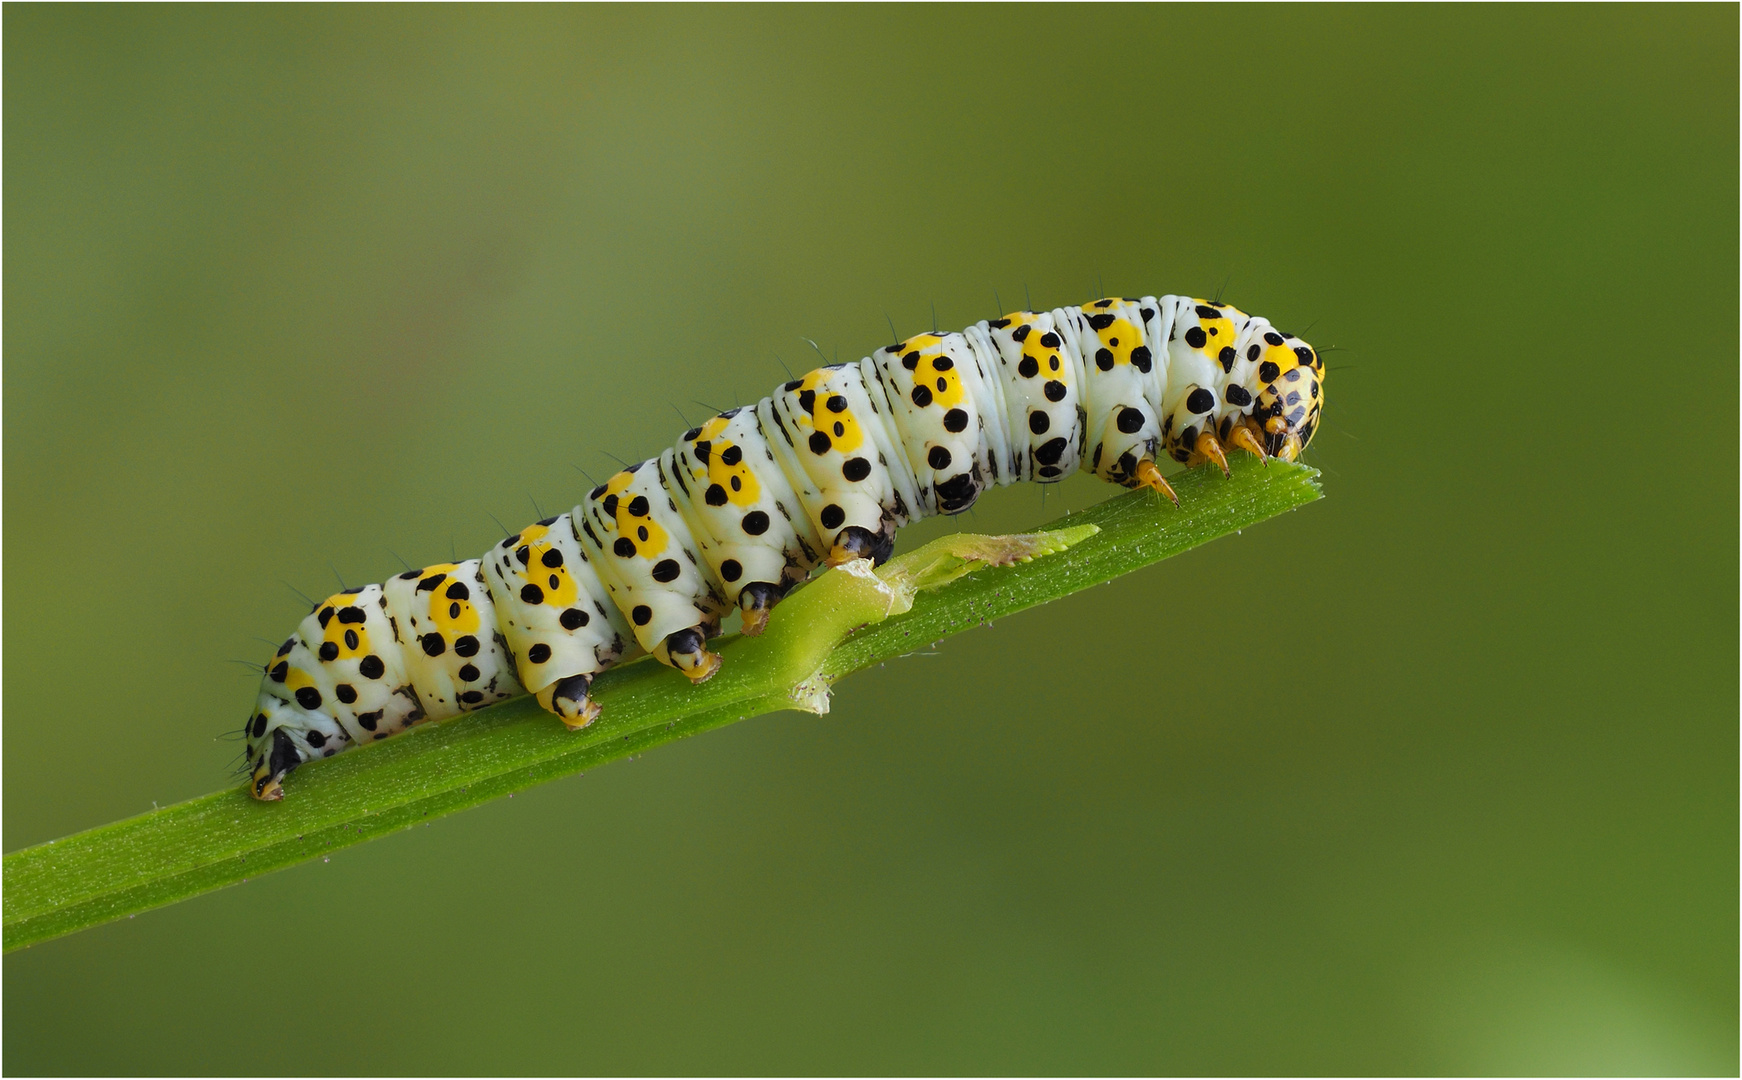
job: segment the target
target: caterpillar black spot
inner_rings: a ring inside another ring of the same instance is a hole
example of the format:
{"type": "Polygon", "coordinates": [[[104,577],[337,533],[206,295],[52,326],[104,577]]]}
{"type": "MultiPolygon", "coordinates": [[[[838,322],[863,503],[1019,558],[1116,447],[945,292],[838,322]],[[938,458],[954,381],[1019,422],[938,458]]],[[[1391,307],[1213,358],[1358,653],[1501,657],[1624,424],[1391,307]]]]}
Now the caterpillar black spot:
{"type": "Polygon", "coordinates": [[[754,405],[729,410],[684,433],[673,448],[613,475],[567,513],[536,522],[472,559],[409,571],[384,583],[341,592],[319,603],[269,663],[247,731],[249,790],[259,800],[282,798],[282,780],[296,765],[397,733],[422,720],[446,718],[528,692],[572,729],[586,726],[599,714],[588,694],[595,674],[645,651],[699,683],[714,674],[722,661],[705,647],[731,609],[741,610],[746,634],[759,634],[779,600],[818,566],[889,558],[898,527],[928,515],[962,513],[990,486],[1025,480],[1050,483],[1079,468],[1118,484],[1172,494],[1155,461],[1226,464],[1227,448],[1294,460],[1313,439],[1323,399],[1324,365],[1310,345],[1224,303],[1165,296],[1101,299],[1080,307],[1018,312],[953,333],[923,333],[857,362],[824,367],[786,383],[754,405]]]}

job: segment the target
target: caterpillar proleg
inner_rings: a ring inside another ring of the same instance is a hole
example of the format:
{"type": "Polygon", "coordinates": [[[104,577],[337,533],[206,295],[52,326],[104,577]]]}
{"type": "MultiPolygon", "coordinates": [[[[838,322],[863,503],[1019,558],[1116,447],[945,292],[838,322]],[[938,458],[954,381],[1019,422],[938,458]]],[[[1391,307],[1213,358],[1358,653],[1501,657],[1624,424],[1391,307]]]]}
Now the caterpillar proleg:
{"type": "Polygon", "coordinates": [[[1147,487],[1173,498],[1156,460],[1226,466],[1228,449],[1294,460],[1312,440],[1323,400],[1324,364],[1308,344],[1224,303],[1173,296],[1101,299],[1080,307],[1018,312],[956,332],[919,334],[854,363],[827,366],[790,381],[756,404],[729,410],[684,433],[673,448],[614,474],[570,511],[527,526],[473,559],[410,570],[381,585],[345,590],[320,602],[270,660],[246,731],[249,792],[260,800],[282,799],[284,777],[300,764],[396,733],[422,720],[446,718],[528,692],[571,728],[585,727],[599,714],[588,693],[596,674],[646,652],[698,683],[713,675],[722,661],[706,647],[732,609],[741,611],[746,634],[760,634],[778,601],[819,566],[889,559],[897,529],[914,519],[966,511],[987,487],[1023,480],[1053,483],[1078,468],[1125,487],[1147,487]]]}

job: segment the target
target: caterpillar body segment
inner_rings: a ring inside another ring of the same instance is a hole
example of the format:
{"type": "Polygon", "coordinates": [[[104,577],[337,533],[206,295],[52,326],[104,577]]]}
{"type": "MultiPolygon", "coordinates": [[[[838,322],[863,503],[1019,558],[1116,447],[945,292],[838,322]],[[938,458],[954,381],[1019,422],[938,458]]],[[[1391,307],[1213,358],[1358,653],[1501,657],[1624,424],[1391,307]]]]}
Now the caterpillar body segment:
{"type": "Polygon", "coordinates": [[[918,334],[855,363],[828,365],[788,382],[754,405],[729,410],[684,433],[671,449],[612,475],[569,512],[527,526],[474,559],[438,564],[330,597],[317,606],[270,660],[246,731],[251,795],[280,799],[283,777],[301,763],[390,735],[424,719],[443,719],[527,692],[573,729],[591,723],[600,708],[588,696],[595,675],[645,651],[698,683],[715,673],[721,660],[705,646],[735,606],[748,633],[759,633],[777,602],[819,566],[890,559],[897,529],[926,515],[962,513],[988,488],[1021,480],[1051,483],[1078,469],[1128,487],[1146,486],[1174,497],[1156,462],[1225,464],[1231,449],[1294,460],[1311,441],[1322,411],[1324,366],[1311,345],[1227,304],[1180,296],[1098,299],[1080,307],[1016,312],[954,332],[918,334]]]}
{"type": "Polygon", "coordinates": [[[291,658],[305,658],[312,653],[316,662],[311,667],[292,663],[284,687],[299,707],[325,710],[360,743],[394,734],[423,718],[423,710],[411,688],[402,650],[397,647],[386,612],[382,586],[370,585],[334,595],[308,615],[300,626],[291,658]]]}
{"type": "Polygon", "coordinates": [[[1003,473],[1005,483],[1020,479],[1051,483],[1078,469],[1086,412],[1080,397],[1084,374],[1073,336],[1055,325],[1052,312],[1020,312],[977,325],[996,349],[998,368],[995,383],[1001,389],[1009,461],[1003,473]]]}
{"type": "Polygon", "coordinates": [[[407,676],[424,711],[443,716],[476,709],[524,693],[500,627],[504,626],[485,579],[482,560],[472,559],[456,563],[439,564],[395,576],[381,587],[388,621],[407,676]]]}
{"type": "Polygon", "coordinates": [[[634,638],[584,550],[571,513],[541,520],[495,544],[482,560],[486,589],[499,602],[498,644],[512,659],[520,684],[538,697],[542,705],[573,726],[584,726],[598,711],[586,697],[592,676],[616,663],[633,649],[634,638]]]}
{"type": "Polygon", "coordinates": [[[998,401],[982,368],[983,360],[961,333],[922,334],[879,350],[871,359],[890,406],[891,418],[899,449],[913,474],[922,515],[959,513],[971,506],[995,474],[994,456],[1006,456],[1002,439],[994,448],[981,411],[996,412],[998,401]]]}
{"type": "Polygon", "coordinates": [[[721,587],[726,604],[740,607],[748,635],[759,633],[773,604],[822,560],[822,540],[776,456],[756,408],[736,408],[715,417],[685,433],[661,463],[674,483],[670,492],[691,529],[704,561],[721,587]]]}
{"type": "Polygon", "coordinates": [[[640,647],[699,682],[711,676],[718,668],[719,658],[705,649],[705,639],[716,635],[727,605],[700,563],[695,539],[668,489],[673,486],[670,454],[630,466],[594,489],[575,512],[581,523],[581,543],[619,610],[628,612],[632,632],[640,647]]]}
{"type": "Polygon", "coordinates": [[[1157,360],[1163,349],[1159,334],[1163,312],[1160,302],[1104,298],[1078,309],[1060,312],[1061,321],[1076,338],[1077,349],[1085,363],[1085,468],[1106,480],[1126,486],[1136,485],[1138,462],[1154,459],[1161,433],[1160,411],[1167,383],[1166,366],[1157,360]]]}
{"type": "Polygon", "coordinates": [[[860,556],[882,563],[893,550],[895,530],[922,514],[917,478],[891,421],[891,406],[870,360],[822,368],[783,385],[769,400],[771,419],[785,450],[777,456],[790,474],[803,511],[815,523],[830,566],[860,556]]]}

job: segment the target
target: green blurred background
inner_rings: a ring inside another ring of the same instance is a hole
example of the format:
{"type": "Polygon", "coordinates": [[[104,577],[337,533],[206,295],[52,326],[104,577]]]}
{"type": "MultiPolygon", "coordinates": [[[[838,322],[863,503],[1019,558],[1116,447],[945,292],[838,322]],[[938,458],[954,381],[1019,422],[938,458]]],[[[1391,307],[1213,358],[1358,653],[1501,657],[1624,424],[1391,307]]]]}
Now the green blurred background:
{"type": "MultiPolygon", "coordinates": [[[[768,716],[235,888],[5,958],[6,1072],[1730,1072],[1738,1070],[1738,9],[1686,8],[5,8],[4,29],[5,849],[10,850],[221,787],[254,680],[230,659],[258,660],[303,615],[305,593],[484,548],[506,523],[571,504],[612,459],[654,454],[704,409],[757,397],[823,350],[856,359],[898,330],[961,326],[1008,306],[1081,302],[1105,291],[1214,293],[1334,347],[1326,426],[1312,450],[1329,498],[1295,515],[844,683],[829,717],[768,716]],[[1299,608],[1268,607],[1261,584],[1283,574],[1305,583],[1299,608]]],[[[1047,496],[1028,486],[992,493],[970,518],[904,533],[1029,527],[1109,494],[1080,477],[1047,496]]]]}

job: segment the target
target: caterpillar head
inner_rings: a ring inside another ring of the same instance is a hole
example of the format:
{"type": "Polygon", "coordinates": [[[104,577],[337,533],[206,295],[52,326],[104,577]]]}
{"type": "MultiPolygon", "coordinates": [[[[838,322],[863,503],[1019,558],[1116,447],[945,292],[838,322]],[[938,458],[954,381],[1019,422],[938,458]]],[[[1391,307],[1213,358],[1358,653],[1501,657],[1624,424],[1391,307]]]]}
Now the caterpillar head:
{"type": "Polygon", "coordinates": [[[1256,367],[1252,419],[1267,452],[1288,461],[1296,460],[1310,442],[1317,428],[1324,395],[1324,366],[1316,351],[1295,336],[1271,330],[1264,335],[1264,347],[1256,367]]]}

